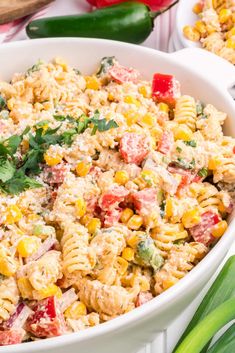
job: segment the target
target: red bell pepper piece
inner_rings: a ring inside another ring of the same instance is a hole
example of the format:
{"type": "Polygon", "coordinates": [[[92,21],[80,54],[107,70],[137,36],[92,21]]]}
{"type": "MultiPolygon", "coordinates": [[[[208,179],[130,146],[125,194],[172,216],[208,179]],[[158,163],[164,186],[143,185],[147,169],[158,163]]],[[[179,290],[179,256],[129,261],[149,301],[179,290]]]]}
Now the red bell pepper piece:
{"type": "Polygon", "coordinates": [[[125,197],[129,194],[129,191],[123,186],[117,186],[115,185],[111,188],[101,196],[99,201],[99,205],[101,209],[106,211],[112,209],[117,208],[119,203],[124,201],[125,197]]]}
{"type": "Polygon", "coordinates": [[[140,191],[136,192],[132,195],[132,199],[135,207],[139,214],[144,215],[151,211],[156,203],[156,190],[152,188],[147,188],[140,191]]]}
{"type": "Polygon", "coordinates": [[[170,131],[164,131],[158,143],[157,150],[162,153],[165,154],[166,154],[170,151],[173,146],[174,142],[174,137],[172,132],[170,131]]]}
{"type": "MultiPolygon", "coordinates": [[[[165,8],[171,4],[172,2],[172,0],[136,0],[145,4],[152,10],[153,10],[157,11],[165,8]]],[[[96,6],[99,8],[109,6],[120,3],[125,1],[127,0],[96,0],[96,6]]],[[[93,2],[95,0],[88,0],[89,3],[93,2]]]]}
{"type": "Polygon", "coordinates": [[[121,216],[122,211],[123,210],[119,207],[107,211],[104,215],[103,220],[104,227],[109,228],[107,227],[111,227],[116,224],[119,220],[121,216]]]}
{"type": "Polygon", "coordinates": [[[120,153],[122,157],[126,163],[131,163],[140,164],[147,155],[149,150],[149,147],[146,139],[145,136],[135,133],[125,133],[122,138],[120,142],[120,153]]]}
{"type": "Polygon", "coordinates": [[[26,332],[22,329],[7,329],[9,330],[0,331],[0,346],[10,345],[17,344],[21,343],[25,333],[26,332]]]}
{"type": "Polygon", "coordinates": [[[175,106],[176,99],[180,97],[181,93],[180,92],[180,83],[176,80],[174,76],[157,73],[153,75],[152,88],[152,97],[158,102],[162,102],[167,104],[171,107],[175,106]]]}
{"type": "Polygon", "coordinates": [[[32,309],[34,312],[28,319],[26,323],[26,330],[30,332],[37,337],[52,337],[61,335],[66,333],[66,326],[63,315],[60,310],[57,300],[53,295],[40,301],[36,303],[32,309]]]}
{"type": "Polygon", "coordinates": [[[219,216],[219,215],[212,211],[208,211],[201,215],[201,222],[197,225],[189,229],[189,231],[191,235],[196,242],[198,242],[202,243],[207,246],[214,242],[216,239],[211,233],[211,228],[221,220],[219,216]]]}

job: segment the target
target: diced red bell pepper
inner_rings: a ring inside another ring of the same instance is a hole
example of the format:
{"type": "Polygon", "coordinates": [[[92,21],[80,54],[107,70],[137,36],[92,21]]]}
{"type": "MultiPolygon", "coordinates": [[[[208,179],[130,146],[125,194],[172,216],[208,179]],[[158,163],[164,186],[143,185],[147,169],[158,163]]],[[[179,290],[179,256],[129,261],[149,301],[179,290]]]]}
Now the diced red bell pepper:
{"type": "Polygon", "coordinates": [[[162,102],[168,104],[172,109],[175,105],[176,101],[176,99],[180,97],[181,93],[180,92],[180,83],[176,80],[174,76],[157,73],[153,75],[152,88],[152,97],[158,102],[162,102]]]}
{"type": "Polygon", "coordinates": [[[218,214],[212,211],[208,211],[201,215],[201,220],[199,224],[189,229],[189,231],[191,235],[196,242],[198,242],[202,243],[207,246],[214,242],[216,239],[211,233],[211,228],[221,220],[218,214]]]}
{"type": "Polygon", "coordinates": [[[153,296],[151,292],[140,292],[137,297],[135,304],[136,307],[138,307],[146,303],[152,299],[153,299],[153,296]]]}
{"type": "Polygon", "coordinates": [[[122,209],[120,208],[117,208],[109,210],[104,214],[103,223],[104,221],[104,227],[108,228],[114,225],[119,221],[122,211],[122,209]]]}
{"type": "Polygon", "coordinates": [[[31,332],[34,336],[39,337],[52,337],[61,335],[66,333],[66,327],[63,315],[59,308],[59,303],[58,305],[57,300],[53,295],[40,301],[36,303],[32,309],[34,312],[28,319],[26,323],[26,327],[27,331],[31,332]]]}
{"type": "Polygon", "coordinates": [[[147,188],[140,191],[136,192],[132,195],[132,200],[136,209],[139,213],[144,215],[145,214],[149,212],[153,207],[156,202],[156,190],[152,188],[147,188]]]}
{"type": "Polygon", "coordinates": [[[140,164],[144,159],[147,155],[149,151],[149,146],[147,140],[143,135],[136,133],[125,133],[121,139],[120,144],[120,153],[122,157],[126,163],[131,163],[140,164]]]}
{"type": "Polygon", "coordinates": [[[233,148],[233,152],[235,155],[235,145],[233,148]]]}
{"type": "Polygon", "coordinates": [[[43,171],[43,181],[51,185],[54,184],[59,184],[63,183],[66,174],[69,170],[69,165],[64,163],[61,163],[52,167],[46,166],[45,167],[43,171]]]}
{"type": "Polygon", "coordinates": [[[10,345],[17,344],[21,343],[25,333],[26,332],[22,329],[7,329],[9,330],[0,331],[0,346],[10,345]]]}
{"type": "Polygon", "coordinates": [[[194,182],[199,182],[203,179],[193,171],[191,170],[185,169],[175,166],[173,166],[169,165],[167,169],[168,169],[169,172],[175,174],[173,173],[179,174],[183,177],[182,178],[177,190],[178,193],[185,187],[189,185],[194,182]]]}
{"type": "Polygon", "coordinates": [[[167,154],[172,149],[174,141],[174,136],[172,132],[170,131],[164,131],[162,135],[161,136],[160,140],[158,142],[157,150],[162,153],[165,154],[167,154]]]}
{"type": "Polygon", "coordinates": [[[139,76],[140,75],[138,71],[132,68],[128,68],[120,65],[121,64],[115,64],[110,68],[108,72],[112,78],[114,80],[118,83],[131,82],[136,82],[139,76]]]}
{"type": "Polygon", "coordinates": [[[101,196],[99,201],[99,205],[102,210],[109,210],[113,208],[116,208],[120,202],[123,202],[125,198],[129,193],[129,191],[123,186],[117,186],[115,185],[111,188],[101,196]]]}
{"type": "MultiPolygon", "coordinates": [[[[145,4],[152,10],[153,10],[157,11],[162,9],[165,8],[171,4],[172,0],[136,0],[145,4]]],[[[99,8],[109,6],[120,3],[125,1],[127,0],[96,0],[96,6],[99,8]]],[[[87,0],[89,3],[95,0],[87,0]]]]}

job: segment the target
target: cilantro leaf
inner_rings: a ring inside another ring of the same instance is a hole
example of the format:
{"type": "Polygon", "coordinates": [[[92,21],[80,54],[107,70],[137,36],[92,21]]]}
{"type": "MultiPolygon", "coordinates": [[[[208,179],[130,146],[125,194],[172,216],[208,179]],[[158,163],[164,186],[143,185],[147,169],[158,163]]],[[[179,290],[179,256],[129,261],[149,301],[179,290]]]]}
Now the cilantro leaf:
{"type": "Polygon", "coordinates": [[[65,115],[53,115],[54,119],[58,121],[63,121],[68,120],[70,122],[75,122],[76,120],[76,119],[69,115],[63,116],[65,115]]]}
{"type": "Polygon", "coordinates": [[[6,108],[7,106],[6,101],[0,94],[0,111],[6,108]]]}
{"type": "Polygon", "coordinates": [[[115,57],[113,56],[111,57],[103,57],[100,64],[100,67],[97,73],[95,74],[99,77],[107,73],[109,69],[109,68],[113,66],[115,61],[115,57]]]}
{"type": "Polygon", "coordinates": [[[195,140],[192,140],[188,141],[184,141],[185,144],[192,147],[196,147],[197,145],[196,141],[195,140]]]}
{"type": "Polygon", "coordinates": [[[176,149],[180,154],[182,151],[182,147],[181,149],[178,145],[176,148],[176,149]]]}
{"type": "Polygon", "coordinates": [[[42,186],[42,184],[41,184],[34,179],[29,177],[25,175],[21,172],[16,172],[15,175],[2,186],[1,187],[3,190],[4,191],[10,194],[18,194],[30,188],[37,188],[42,186]]]}
{"type": "Polygon", "coordinates": [[[202,102],[201,104],[200,100],[198,103],[197,101],[196,107],[196,111],[197,115],[201,115],[203,112],[204,106],[202,102]]]}
{"type": "Polygon", "coordinates": [[[199,176],[204,178],[207,177],[208,173],[208,169],[204,167],[202,168],[198,171],[198,174],[199,176]]]}
{"type": "Polygon", "coordinates": [[[13,176],[15,172],[15,168],[14,164],[10,161],[6,159],[0,159],[0,180],[3,182],[5,182],[11,179],[13,176]]]}
{"type": "Polygon", "coordinates": [[[36,71],[39,71],[41,66],[42,64],[43,66],[43,61],[42,61],[39,59],[37,63],[36,63],[26,71],[26,76],[32,75],[30,74],[34,72],[36,71]]]}

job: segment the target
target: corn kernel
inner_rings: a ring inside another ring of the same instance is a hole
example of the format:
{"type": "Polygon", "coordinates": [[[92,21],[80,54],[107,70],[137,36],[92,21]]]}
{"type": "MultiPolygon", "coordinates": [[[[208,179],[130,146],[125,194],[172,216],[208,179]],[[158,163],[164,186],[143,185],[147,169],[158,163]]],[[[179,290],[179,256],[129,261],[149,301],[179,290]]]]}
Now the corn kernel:
{"type": "Polygon", "coordinates": [[[158,104],[158,107],[161,112],[169,113],[169,107],[166,103],[162,103],[162,102],[158,104]]]}
{"type": "Polygon", "coordinates": [[[224,213],[226,213],[227,210],[223,203],[220,201],[218,205],[218,208],[219,212],[224,213]]]}
{"type": "Polygon", "coordinates": [[[91,163],[86,163],[85,161],[81,161],[77,164],[76,169],[76,171],[77,175],[81,177],[85,177],[89,172],[91,167],[91,163]]]}
{"type": "Polygon", "coordinates": [[[86,82],[86,88],[89,89],[95,90],[99,90],[101,85],[99,79],[97,77],[93,76],[88,76],[85,78],[86,82]]]}
{"type": "Polygon", "coordinates": [[[158,179],[157,175],[151,170],[146,170],[148,169],[141,171],[141,176],[146,183],[147,185],[145,186],[151,186],[157,183],[158,179]]]}
{"type": "Polygon", "coordinates": [[[17,205],[11,205],[7,207],[5,211],[5,224],[13,224],[17,222],[19,222],[22,217],[23,216],[21,211],[17,205]]]}
{"type": "Polygon", "coordinates": [[[14,106],[15,100],[14,98],[10,98],[7,102],[7,106],[9,110],[13,110],[14,106]]]}
{"type": "Polygon", "coordinates": [[[79,217],[79,218],[84,216],[86,212],[86,203],[83,198],[78,198],[76,201],[75,205],[76,211],[76,216],[79,217]]]}
{"type": "Polygon", "coordinates": [[[173,130],[175,140],[181,139],[179,140],[189,141],[193,139],[193,134],[189,127],[186,125],[182,124],[180,125],[179,125],[175,128],[173,130]]]}
{"type": "Polygon", "coordinates": [[[22,277],[18,279],[17,284],[22,298],[25,299],[32,299],[32,294],[33,288],[28,278],[26,277],[22,277]]]}
{"type": "Polygon", "coordinates": [[[127,261],[123,258],[119,256],[118,256],[115,262],[115,265],[114,265],[117,270],[117,271],[120,275],[124,275],[127,270],[128,266],[128,261],[127,261]]]}
{"type": "Polygon", "coordinates": [[[235,23],[235,11],[232,15],[232,22],[235,23]]]}
{"type": "Polygon", "coordinates": [[[235,49],[235,39],[231,38],[229,38],[226,42],[226,47],[228,48],[235,49]]]}
{"type": "Polygon", "coordinates": [[[40,240],[33,237],[28,237],[30,236],[26,237],[25,237],[18,242],[17,249],[18,252],[21,257],[27,257],[31,255],[35,252],[36,252],[39,246],[40,242],[36,240],[40,240]]]}
{"type": "Polygon", "coordinates": [[[151,91],[150,87],[144,86],[145,85],[141,86],[138,88],[139,93],[145,98],[150,98],[151,96],[151,91]]]}
{"type": "Polygon", "coordinates": [[[137,230],[142,226],[143,222],[143,218],[141,216],[137,215],[133,215],[129,220],[127,223],[128,228],[135,230],[137,230]]]}
{"type": "Polygon", "coordinates": [[[132,261],[134,258],[134,250],[132,248],[128,247],[127,247],[123,249],[122,256],[125,260],[130,261],[132,261]]]}
{"type": "Polygon", "coordinates": [[[28,151],[29,147],[29,141],[27,140],[23,140],[21,144],[22,152],[25,153],[28,151]]]}
{"type": "Polygon", "coordinates": [[[50,285],[46,288],[41,289],[39,290],[35,290],[33,291],[33,295],[34,299],[41,300],[48,297],[52,296],[56,296],[58,299],[62,297],[62,293],[61,289],[57,285],[53,284],[51,285],[50,285]]]}
{"type": "Polygon", "coordinates": [[[87,314],[87,310],[85,305],[84,303],[79,301],[76,301],[72,304],[65,310],[64,315],[67,319],[68,318],[76,320],[83,316],[87,314]]]}
{"type": "Polygon", "coordinates": [[[150,285],[149,280],[145,277],[141,276],[139,279],[140,290],[142,291],[146,291],[150,290],[150,285]]]}
{"type": "Polygon", "coordinates": [[[171,287],[177,283],[178,281],[178,279],[174,277],[169,277],[171,278],[168,278],[164,280],[163,281],[162,286],[163,284],[163,289],[165,290],[171,287]]]}
{"type": "Polygon", "coordinates": [[[44,159],[47,165],[52,167],[60,163],[61,163],[63,157],[59,154],[54,154],[56,155],[52,156],[46,153],[44,153],[44,159]]]}
{"type": "Polygon", "coordinates": [[[133,216],[134,213],[132,209],[128,208],[125,208],[122,212],[120,219],[122,223],[127,223],[129,219],[133,216]]]}
{"type": "Polygon", "coordinates": [[[233,36],[235,36],[235,25],[232,29],[225,33],[225,38],[228,39],[232,37],[233,36]]]}
{"type": "Polygon", "coordinates": [[[232,14],[232,11],[229,9],[221,9],[219,13],[219,22],[222,24],[226,23],[230,18],[232,14]]]}
{"type": "Polygon", "coordinates": [[[152,114],[148,113],[147,113],[141,117],[141,122],[146,125],[150,126],[150,127],[155,125],[156,121],[156,119],[152,114]]]}
{"type": "Polygon", "coordinates": [[[193,7],[193,12],[196,14],[200,14],[202,11],[203,10],[202,5],[201,3],[196,3],[193,7]]]}
{"type": "Polygon", "coordinates": [[[87,227],[88,231],[90,234],[94,234],[97,230],[101,228],[101,222],[99,218],[93,218],[88,222],[87,227]]]}
{"type": "Polygon", "coordinates": [[[221,164],[222,163],[220,159],[217,158],[219,157],[214,157],[210,159],[208,165],[208,169],[211,170],[216,170],[221,164]]]}
{"type": "Polygon", "coordinates": [[[90,217],[92,216],[85,214],[87,215],[82,216],[80,219],[80,223],[85,226],[87,225],[92,218],[90,217]]]}
{"type": "Polygon", "coordinates": [[[173,208],[174,210],[173,204],[173,200],[171,198],[167,198],[166,200],[165,209],[165,213],[166,217],[170,218],[171,217],[173,216],[173,208]]]}
{"type": "Polygon", "coordinates": [[[137,99],[132,96],[128,96],[124,97],[124,102],[128,104],[133,104],[137,106],[138,107],[140,107],[141,104],[140,103],[137,99]]]}
{"type": "Polygon", "coordinates": [[[200,40],[200,34],[197,29],[196,29],[193,27],[188,25],[183,28],[183,32],[186,38],[192,41],[196,41],[195,42],[200,40]]]}
{"type": "Polygon", "coordinates": [[[17,265],[16,261],[12,258],[8,257],[2,257],[1,255],[0,260],[0,274],[1,274],[5,276],[9,277],[15,274],[15,273],[17,269],[17,265]]]}
{"type": "Polygon", "coordinates": [[[134,124],[138,121],[139,117],[138,113],[135,111],[131,109],[128,110],[123,114],[125,118],[127,125],[130,126],[134,124]]]}
{"type": "Polygon", "coordinates": [[[108,100],[112,102],[116,99],[115,98],[113,94],[111,93],[109,93],[108,96],[108,100]]]}
{"type": "Polygon", "coordinates": [[[114,181],[119,184],[121,185],[125,185],[129,180],[129,176],[127,172],[124,170],[120,170],[115,173],[114,181]]]}
{"type": "Polygon", "coordinates": [[[200,222],[200,214],[198,209],[193,209],[188,211],[187,211],[183,214],[182,218],[182,222],[185,228],[190,228],[196,225],[200,222]]]}
{"type": "Polygon", "coordinates": [[[58,65],[64,70],[62,71],[67,71],[68,67],[67,63],[61,58],[57,57],[54,61],[56,65],[58,65]]]}
{"type": "Polygon", "coordinates": [[[221,221],[215,225],[213,227],[211,230],[212,235],[217,238],[222,237],[225,232],[228,226],[226,221],[224,220],[222,221],[221,221]]]}
{"type": "Polygon", "coordinates": [[[202,36],[205,36],[207,33],[207,29],[205,23],[201,21],[196,21],[195,23],[195,27],[202,36]]]}

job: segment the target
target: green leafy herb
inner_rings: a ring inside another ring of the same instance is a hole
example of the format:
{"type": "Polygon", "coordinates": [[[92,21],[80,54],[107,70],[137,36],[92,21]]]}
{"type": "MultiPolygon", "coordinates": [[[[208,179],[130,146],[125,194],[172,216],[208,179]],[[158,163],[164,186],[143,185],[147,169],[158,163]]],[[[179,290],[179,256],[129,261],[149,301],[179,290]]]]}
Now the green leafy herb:
{"type": "Polygon", "coordinates": [[[200,116],[202,117],[200,118],[204,119],[208,119],[208,115],[206,114],[204,114],[200,116]]]}
{"type": "Polygon", "coordinates": [[[44,64],[43,63],[41,60],[37,60],[39,61],[31,67],[26,71],[26,76],[32,75],[30,74],[32,73],[40,70],[40,66],[44,64]]]}
{"type": "Polygon", "coordinates": [[[182,151],[182,147],[181,149],[178,145],[176,148],[176,149],[180,154],[182,151]]]}
{"type": "Polygon", "coordinates": [[[55,120],[60,121],[66,121],[66,120],[73,123],[77,120],[76,119],[69,115],[64,116],[62,115],[55,115],[53,116],[55,120]]]}
{"type": "Polygon", "coordinates": [[[191,162],[189,164],[189,169],[194,169],[195,167],[195,159],[193,158],[191,162]]]}
{"type": "Polygon", "coordinates": [[[197,145],[196,141],[192,140],[188,141],[184,141],[185,144],[192,147],[196,147],[197,145]]]}
{"type": "Polygon", "coordinates": [[[200,100],[196,105],[196,111],[197,115],[201,115],[203,112],[204,106],[202,102],[201,104],[200,100]]]}
{"type": "Polygon", "coordinates": [[[30,188],[37,188],[42,186],[41,184],[34,179],[29,177],[21,172],[16,172],[14,176],[3,185],[0,185],[0,188],[2,188],[2,190],[10,194],[18,194],[30,188]]]}
{"type": "Polygon", "coordinates": [[[49,124],[51,122],[48,120],[43,120],[35,124],[35,127],[42,127],[49,124]]]}
{"type": "Polygon", "coordinates": [[[195,161],[194,159],[189,163],[186,162],[183,158],[179,157],[178,156],[177,161],[173,161],[168,165],[174,167],[175,167],[175,166],[186,170],[190,169],[194,169],[195,167],[195,161]]]}
{"type": "Polygon", "coordinates": [[[77,75],[81,75],[81,74],[80,70],[79,70],[75,68],[73,68],[73,70],[77,75]]]}
{"type": "Polygon", "coordinates": [[[198,171],[198,174],[199,176],[204,178],[207,177],[208,173],[208,169],[204,167],[198,171]]]}
{"type": "Polygon", "coordinates": [[[0,159],[0,180],[4,183],[12,178],[15,172],[15,168],[14,163],[6,159],[1,158],[3,159],[0,159]]]}
{"type": "Polygon", "coordinates": [[[92,118],[91,121],[92,124],[94,124],[94,126],[92,130],[91,135],[94,135],[98,129],[99,132],[101,132],[107,131],[113,128],[117,128],[118,126],[118,124],[113,120],[109,120],[107,123],[107,120],[105,118],[101,119],[92,118]]]}
{"type": "Polygon", "coordinates": [[[115,61],[115,57],[113,56],[111,57],[106,57],[102,58],[101,62],[100,67],[96,75],[99,77],[107,73],[109,69],[109,68],[113,66],[115,61]]]}
{"type": "Polygon", "coordinates": [[[0,94],[0,111],[6,108],[7,106],[6,101],[0,94]]]}

